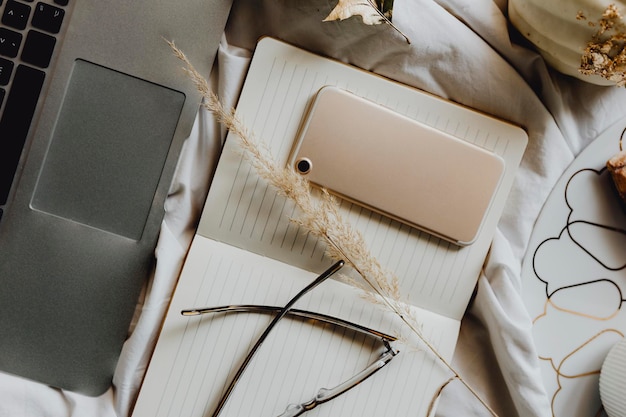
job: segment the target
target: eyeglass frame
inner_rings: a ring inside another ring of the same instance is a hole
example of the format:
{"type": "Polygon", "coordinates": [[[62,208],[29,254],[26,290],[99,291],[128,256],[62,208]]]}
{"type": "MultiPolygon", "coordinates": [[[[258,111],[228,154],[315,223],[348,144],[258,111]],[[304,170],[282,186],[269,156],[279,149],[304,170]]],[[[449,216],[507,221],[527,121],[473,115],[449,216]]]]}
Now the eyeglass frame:
{"type": "Polygon", "coordinates": [[[391,346],[391,342],[396,341],[396,337],[343,319],[316,312],[292,308],[296,301],[334,274],[344,265],[344,261],[338,261],[320,275],[311,283],[290,300],[284,307],[251,304],[229,305],[181,310],[181,314],[185,316],[195,316],[213,313],[224,313],[239,312],[276,314],[273,320],[265,329],[240,366],[221,397],[212,417],[218,417],[250,361],[276,324],[287,315],[297,318],[304,318],[349,329],[379,339],[383,344],[386,350],[380,355],[378,359],[361,371],[333,388],[321,388],[311,400],[298,404],[289,404],[286,409],[279,417],[296,417],[314,408],[339,396],[360,384],[390,362],[399,352],[391,346]]]}

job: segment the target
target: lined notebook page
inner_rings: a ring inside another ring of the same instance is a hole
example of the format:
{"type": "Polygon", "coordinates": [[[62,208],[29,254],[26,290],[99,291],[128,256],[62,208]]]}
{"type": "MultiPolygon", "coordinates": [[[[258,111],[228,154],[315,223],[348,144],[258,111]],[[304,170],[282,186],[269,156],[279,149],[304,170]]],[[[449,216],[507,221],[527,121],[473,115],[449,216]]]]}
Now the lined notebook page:
{"type": "MultiPolygon", "coordinates": [[[[181,309],[234,304],[261,304],[281,306],[313,280],[316,275],[271,259],[196,235],[176,291],[134,411],[133,417],[205,417],[212,414],[222,391],[249,350],[274,316],[248,313],[217,314],[198,317],[185,317],[180,314],[181,309]]],[[[220,416],[276,416],[283,412],[288,404],[309,401],[321,387],[330,388],[354,375],[376,359],[384,350],[382,344],[375,339],[329,325],[321,326],[286,316],[276,327],[252,361],[220,416]]],[[[306,414],[310,416],[327,415],[363,417],[384,415],[403,416],[425,416],[434,394],[449,375],[412,333],[402,330],[404,342],[396,341],[392,345],[401,352],[384,367],[356,388],[306,414]]],[[[396,316],[364,299],[351,287],[328,279],[299,301],[294,307],[343,318],[393,335],[404,328],[396,316]]],[[[422,326],[422,331],[446,359],[451,360],[459,329],[460,322],[416,308],[412,310],[422,326]]]]}
{"type": "MultiPolygon", "coordinates": [[[[505,160],[505,174],[477,240],[468,247],[460,247],[346,202],[341,203],[345,218],[363,234],[373,253],[384,266],[399,275],[402,292],[414,305],[460,320],[470,298],[526,144],[526,134],[522,129],[433,96],[344,64],[317,56],[266,37],[257,46],[237,108],[238,116],[257,139],[267,144],[278,164],[285,164],[307,108],[318,90],[325,85],[334,85],[393,109],[404,115],[468,141],[498,154],[505,160]]],[[[312,271],[319,271],[330,262],[324,258],[324,246],[288,220],[298,215],[292,203],[277,196],[275,191],[259,178],[241,153],[236,138],[228,137],[207,200],[198,233],[208,237],[312,271]]]]}

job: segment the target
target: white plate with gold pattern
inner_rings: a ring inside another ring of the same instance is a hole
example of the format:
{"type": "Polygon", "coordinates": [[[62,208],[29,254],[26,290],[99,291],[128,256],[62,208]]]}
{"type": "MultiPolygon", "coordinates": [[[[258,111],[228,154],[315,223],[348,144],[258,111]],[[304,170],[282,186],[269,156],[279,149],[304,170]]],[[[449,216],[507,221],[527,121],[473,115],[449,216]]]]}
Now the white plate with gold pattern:
{"type": "Polygon", "coordinates": [[[603,133],[580,154],[563,174],[548,198],[536,222],[522,270],[523,299],[533,320],[533,335],[542,368],[544,384],[551,402],[553,417],[594,417],[606,415],[601,404],[598,385],[601,366],[610,349],[626,335],[626,312],[624,306],[626,295],[626,211],[621,204],[605,166],[607,160],[620,150],[621,139],[625,135],[626,121],[622,121],[603,133]]]}

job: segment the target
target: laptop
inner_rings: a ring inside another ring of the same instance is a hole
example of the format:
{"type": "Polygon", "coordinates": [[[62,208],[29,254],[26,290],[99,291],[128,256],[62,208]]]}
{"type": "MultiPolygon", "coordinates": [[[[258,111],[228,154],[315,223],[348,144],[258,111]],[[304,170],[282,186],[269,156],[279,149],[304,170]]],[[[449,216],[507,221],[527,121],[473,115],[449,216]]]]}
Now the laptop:
{"type": "Polygon", "coordinates": [[[164,39],[174,41],[204,74],[209,74],[232,0],[134,1],[54,0],[0,0],[0,371],[91,396],[98,396],[108,389],[142,286],[154,265],[154,250],[164,212],[164,204],[182,144],[189,134],[201,99],[164,39]]]}

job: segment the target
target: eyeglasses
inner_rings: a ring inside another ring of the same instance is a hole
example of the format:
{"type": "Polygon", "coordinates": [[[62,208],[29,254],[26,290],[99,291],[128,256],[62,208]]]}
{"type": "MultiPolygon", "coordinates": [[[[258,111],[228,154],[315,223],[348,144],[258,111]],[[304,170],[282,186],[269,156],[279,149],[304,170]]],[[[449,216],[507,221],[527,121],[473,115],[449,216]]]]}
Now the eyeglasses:
{"type": "Polygon", "coordinates": [[[396,341],[396,337],[342,319],[319,313],[291,308],[298,300],[334,274],[344,265],[344,261],[339,261],[321,274],[311,283],[291,299],[284,307],[248,304],[244,305],[230,305],[214,307],[183,310],[181,314],[185,316],[194,316],[212,313],[262,313],[276,315],[250,350],[221,397],[212,416],[218,417],[225,405],[230,395],[257,351],[279,321],[285,317],[306,319],[345,328],[378,339],[383,345],[385,350],[374,362],[358,373],[333,388],[321,388],[311,400],[298,404],[290,404],[279,417],[296,417],[314,408],[339,396],[360,384],[390,362],[399,352],[391,346],[391,342],[396,341]]]}

